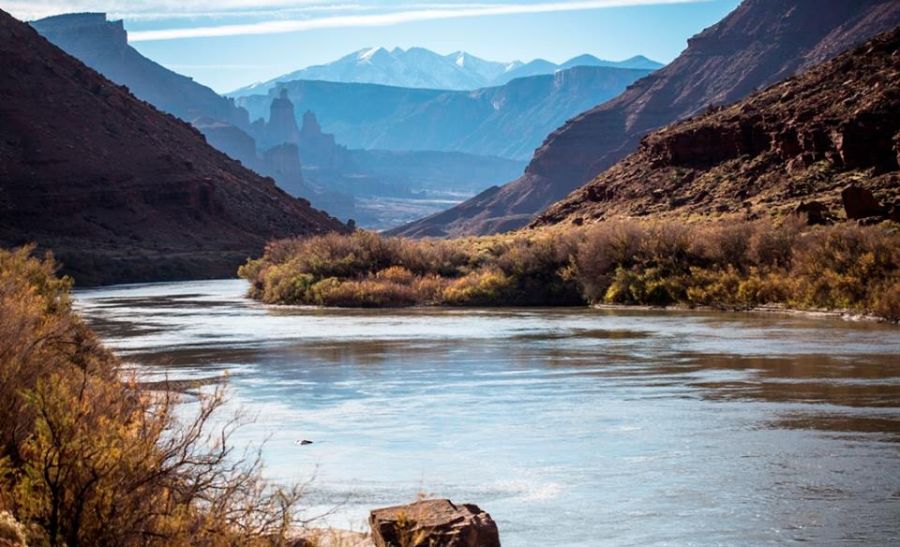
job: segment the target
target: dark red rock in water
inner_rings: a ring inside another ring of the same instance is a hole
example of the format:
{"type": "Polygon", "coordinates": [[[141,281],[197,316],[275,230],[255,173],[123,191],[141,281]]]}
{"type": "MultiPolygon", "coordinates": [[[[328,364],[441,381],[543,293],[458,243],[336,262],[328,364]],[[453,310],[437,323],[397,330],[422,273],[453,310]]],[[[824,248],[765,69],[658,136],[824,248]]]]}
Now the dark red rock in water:
{"type": "MultiPolygon", "coordinates": [[[[471,199],[447,211],[399,228],[391,233],[409,236],[452,236],[498,232],[524,226],[539,211],[564,197],[635,150],[646,133],[676,121],[702,112],[712,105],[725,105],[742,98],[756,90],[779,81],[826,60],[880,33],[900,25],[900,2],[893,0],[747,0],[720,22],[690,39],[686,50],[670,64],[634,84],[620,96],[576,117],[547,137],[520,179],[471,199]]],[[[729,148],[716,151],[730,154],[739,152],[745,146],[756,147],[764,145],[739,132],[729,134],[729,148]]],[[[866,149],[847,149],[849,162],[866,155],[866,149]]]]}
{"type": "Polygon", "coordinates": [[[48,42],[34,30],[0,10],[0,172],[0,244],[7,247],[36,241],[41,248],[51,249],[64,264],[64,270],[82,284],[151,280],[230,277],[247,257],[260,253],[267,241],[274,238],[347,229],[342,223],[278,189],[271,179],[261,177],[207,144],[198,130],[140,100],[48,42]]]}
{"type": "Polygon", "coordinates": [[[714,216],[752,218],[802,212],[815,224],[829,220],[828,210],[839,211],[843,205],[849,218],[878,222],[888,216],[888,208],[881,203],[894,203],[900,196],[900,168],[896,161],[895,136],[900,133],[900,27],[807,72],[755,94],[734,105],[676,123],[643,138],[638,150],[539,215],[532,226],[562,223],[578,218],[609,218],[633,216],[678,217],[714,216]],[[867,127],[866,131],[847,130],[852,127],[867,127]]]}
{"type": "Polygon", "coordinates": [[[476,505],[468,504],[457,505],[446,499],[420,501],[407,505],[371,510],[369,521],[373,541],[377,547],[500,547],[499,533],[496,524],[490,516],[476,505]]]}

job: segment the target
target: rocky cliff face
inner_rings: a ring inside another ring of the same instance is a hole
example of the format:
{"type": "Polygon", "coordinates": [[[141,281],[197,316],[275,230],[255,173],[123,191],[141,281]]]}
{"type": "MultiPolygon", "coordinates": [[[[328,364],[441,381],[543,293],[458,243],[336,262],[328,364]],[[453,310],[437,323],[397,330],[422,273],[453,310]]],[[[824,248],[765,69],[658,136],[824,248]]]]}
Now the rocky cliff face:
{"type": "Polygon", "coordinates": [[[482,234],[524,226],[534,214],[586,182],[635,149],[641,138],[650,131],[699,112],[711,105],[727,104],[743,97],[757,89],[781,80],[834,55],[877,34],[900,25],[900,2],[888,0],[746,0],[722,21],[690,39],[686,50],[672,63],[634,84],[620,96],[574,118],[552,133],[536,152],[523,177],[486,195],[479,196],[448,211],[403,227],[394,233],[412,236],[482,234]]]}
{"type": "Polygon", "coordinates": [[[232,100],[221,97],[212,90],[184,76],[171,71],[145,57],[128,45],[126,32],[121,21],[108,21],[104,13],[80,13],[55,16],[32,22],[32,26],[51,42],[116,83],[127,86],[132,93],[160,109],[189,122],[200,116],[227,123],[245,130],[249,128],[249,117],[245,110],[236,106],[232,100]]]}
{"type": "Polygon", "coordinates": [[[278,96],[271,101],[269,117],[261,141],[263,147],[277,146],[285,143],[298,144],[300,136],[300,131],[297,125],[294,106],[288,97],[287,89],[281,89],[278,96]]]}
{"type": "Polygon", "coordinates": [[[299,142],[301,158],[304,165],[320,170],[349,170],[353,168],[353,162],[346,147],[340,146],[336,143],[335,135],[324,133],[313,111],[306,111],[303,116],[302,125],[299,136],[299,142]]]}
{"type": "MultiPolygon", "coordinates": [[[[726,108],[713,108],[705,114],[675,124],[647,136],[635,152],[539,216],[532,226],[570,222],[576,224],[623,216],[706,216],[752,218],[795,211],[814,213],[819,220],[842,216],[842,190],[850,185],[857,190],[845,194],[861,194],[855,202],[872,201],[867,209],[888,214],[888,206],[900,199],[900,27],[851,52],[726,108]],[[875,201],[862,189],[872,191],[875,201]]],[[[849,211],[851,217],[866,216],[849,211]]]]}
{"type": "Polygon", "coordinates": [[[296,144],[286,143],[274,147],[264,152],[262,160],[262,172],[278,181],[280,187],[292,195],[313,197],[314,191],[304,181],[298,147],[296,144]]]}
{"type": "Polygon", "coordinates": [[[270,238],[346,229],[341,223],[278,189],[270,179],[262,178],[208,145],[196,129],[140,100],[45,40],[27,25],[0,11],[0,170],[0,245],[9,246],[35,241],[43,248],[52,249],[80,284],[92,283],[230,276],[244,259],[259,252],[270,238]]]}

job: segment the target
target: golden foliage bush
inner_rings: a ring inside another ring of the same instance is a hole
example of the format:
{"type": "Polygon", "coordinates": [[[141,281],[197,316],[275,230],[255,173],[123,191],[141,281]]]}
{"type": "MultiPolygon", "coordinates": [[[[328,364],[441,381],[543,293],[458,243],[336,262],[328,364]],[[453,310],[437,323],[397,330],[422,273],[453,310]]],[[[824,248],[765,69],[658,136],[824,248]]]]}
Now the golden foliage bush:
{"type": "Polygon", "coordinates": [[[610,221],[589,227],[441,241],[388,238],[361,231],[349,236],[332,235],[272,242],[262,258],[248,262],[239,273],[251,282],[250,295],[266,302],[345,306],[467,305],[472,306],[542,305],[597,303],[660,305],[681,304],[743,309],[766,304],[782,304],[798,308],[837,309],[871,313],[893,320],[900,319],[898,268],[900,261],[900,236],[895,225],[864,227],[851,224],[809,227],[799,218],[789,217],[776,221],[691,224],[672,222],[610,221]]]}
{"type": "Polygon", "coordinates": [[[0,506],[23,524],[29,545],[78,547],[83,546],[278,545],[285,539],[300,489],[276,489],[261,480],[259,459],[236,456],[227,441],[237,422],[231,419],[221,428],[213,427],[212,418],[223,402],[221,389],[201,398],[197,415],[187,422],[175,418],[178,399],[172,393],[146,391],[124,373],[118,360],[106,350],[72,310],[69,296],[70,280],[56,278],[53,258],[35,259],[27,248],[14,251],[0,250],[0,424],[0,506]]]}

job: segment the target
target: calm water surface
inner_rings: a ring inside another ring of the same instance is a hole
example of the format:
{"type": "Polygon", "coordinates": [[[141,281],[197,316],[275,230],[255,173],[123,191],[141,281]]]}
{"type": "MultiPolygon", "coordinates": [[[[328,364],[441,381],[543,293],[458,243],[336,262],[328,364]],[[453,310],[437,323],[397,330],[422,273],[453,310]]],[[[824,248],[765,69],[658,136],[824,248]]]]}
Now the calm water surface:
{"type": "Polygon", "coordinates": [[[369,508],[410,501],[420,492],[481,505],[498,521],[504,546],[665,545],[900,544],[900,327],[764,315],[564,309],[488,310],[329,310],[267,307],[242,298],[247,285],[238,280],[110,287],[77,292],[79,307],[106,342],[149,377],[204,378],[229,372],[232,402],[257,418],[236,437],[241,444],[269,439],[264,451],[269,476],[287,480],[312,480],[306,500],[309,516],[332,508],[329,525],[362,529],[369,508]],[[296,446],[297,439],[312,439],[315,445],[296,446]]]}

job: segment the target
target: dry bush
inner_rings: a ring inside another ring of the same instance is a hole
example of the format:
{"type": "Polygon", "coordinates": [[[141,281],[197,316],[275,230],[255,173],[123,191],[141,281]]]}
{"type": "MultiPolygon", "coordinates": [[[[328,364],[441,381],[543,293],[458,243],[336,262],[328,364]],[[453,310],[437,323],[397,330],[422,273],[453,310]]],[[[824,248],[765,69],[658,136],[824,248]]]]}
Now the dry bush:
{"type": "Polygon", "coordinates": [[[228,438],[238,422],[230,421],[222,428],[213,427],[213,416],[223,403],[221,390],[202,398],[196,417],[182,422],[175,417],[178,400],[169,392],[149,392],[123,375],[120,365],[72,311],[68,296],[69,280],[54,277],[55,266],[51,257],[40,260],[29,257],[30,248],[11,252],[0,250],[0,420],[4,424],[0,448],[0,502],[27,529],[29,544],[72,547],[102,545],[132,546],[229,545],[276,545],[286,537],[300,489],[277,489],[262,480],[259,458],[233,454],[228,438]]]}
{"type": "Polygon", "coordinates": [[[897,268],[900,261],[900,237],[894,228],[845,225],[810,228],[793,215],[778,222],[769,221],[693,224],[674,222],[612,221],[585,228],[491,236],[444,241],[385,238],[361,231],[351,236],[330,235],[273,244],[263,257],[241,268],[241,275],[252,282],[251,296],[269,302],[346,306],[463,305],[494,306],[517,305],[575,305],[587,302],[660,305],[678,303],[738,308],[777,303],[803,308],[837,308],[872,312],[891,319],[898,317],[896,300],[897,268]]]}
{"type": "Polygon", "coordinates": [[[335,278],[329,278],[314,285],[311,292],[314,304],[333,307],[402,307],[414,305],[419,301],[415,291],[411,286],[384,280],[369,279],[341,281],[335,278]]]}
{"type": "Polygon", "coordinates": [[[892,306],[884,300],[900,277],[900,236],[897,232],[853,225],[845,225],[824,229],[818,229],[806,234],[802,245],[794,254],[792,276],[796,281],[794,300],[797,304],[810,307],[847,309],[864,311],[875,302],[881,302],[878,309],[889,310],[892,306]]]}
{"type": "Polygon", "coordinates": [[[703,229],[695,229],[692,237],[695,248],[694,252],[700,256],[706,258],[711,264],[721,268],[734,268],[745,272],[752,263],[749,257],[755,226],[749,223],[723,223],[703,229]]]}
{"type": "Polygon", "coordinates": [[[441,302],[448,305],[479,306],[495,305],[499,302],[509,302],[509,294],[513,289],[513,280],[498,269],[488,269],[474,272],[453,281],[444,289],[441,295],[441,302]]]}
{"type": "Polygon", "coordinates": [[[618,268],[627,268],[635,263],[645,235],[643,228],[636,223],[626,222],[611,222],[598,225],[589,230],[578,247],[575,256],[576,275],[581,282],[585,297],[592,302],[602,300],[613,281],[613,277],[618,268]]]}

